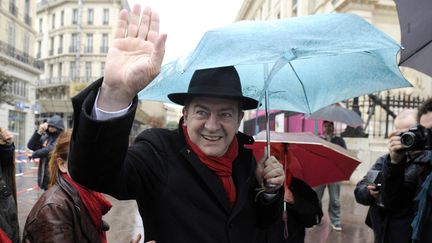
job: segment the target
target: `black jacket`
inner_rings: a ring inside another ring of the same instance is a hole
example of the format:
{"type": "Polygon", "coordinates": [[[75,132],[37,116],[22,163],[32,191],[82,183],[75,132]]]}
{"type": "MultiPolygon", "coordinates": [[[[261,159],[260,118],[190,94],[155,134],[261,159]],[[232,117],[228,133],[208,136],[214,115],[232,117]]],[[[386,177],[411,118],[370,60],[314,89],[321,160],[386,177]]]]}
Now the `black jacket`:
{"type": "Polygon", "coordinates": [[[32,150],[33,150],[32,157],[40,159],[38,167],[38,185],[41,189],[46,190],[48,189],[49,179],[50,181],[49,174],[49,169],[48,165],[50,157],[50,153],[54,148],[58,137],[61,131],[59,130],[55,133],[51,133],[39,134],[37,130],[36,130],[28,142],[27,147],[32,150]]]}
{"type": "Polygon", "coordinates": [[[181,130],[171,131],[164,129],[152,129],[146,130],[138,136],[132,145],[128,148],[128,137],[138,102],[135,98],[131,109],[126,115],[105,121],[95,121],[90,116],[100,81],[93,84],[73,98],[74,114],[74,124],[69,161],[69,171],[74,180],[97,191],[104,192],[120,199],[136,199],[145,229],[146,241],[155,240],[159,243],[186,242],[215,243],[229,242],[234,243],[250,243],[253,239],[255,226],[264,227],[274,222],[282,209],[282,188],[272,203],[264,203],[261,197],[255,202],[257,182],[255,178],[256,162],[251,151],[241,146],[254,140],[250,137],[239,133],[237,138],[239,142],[239,156],[233,163],[233,178],[237,191],[237,199],[233,209],[229,208],[226,194],[219,177],[206,167],[189,148],[186,143],[181,130]]]}
{"type": "MultiPolygon", "coordinates": [[[[386,208],[394,212],[406,212],[409,217],[409,225],[410,232],[412,232],[411,224],[417,210],[418,203],[414,199],[418,193],[424,180],[431,170],[431,159],[427,153],[421,152],[421,153],[413,156],[412,158],[398,164],[391,164],[389,158],[383,162],[383,179],[382,198],[386,208]]],[[[432,242],[432,234],[431,230],[432,224],[432,214],[429,212],[428,220],[422,227],[425,229],[418,242],[427,243],[432,242]]],[[[411,233],[410,234],[410,240],[411,238],[411,233]]]]}
{"type": "Polygon", "coordinates": [[[414,158],[408,162],[400,164],[396,166],[390,164],[390,158],[387,153],[386,155],[379,157],[370,170],[379,170],[383,172],[383,178],[380,196],[384,207],[378,206],[376,200],[369,193],[367,189],[368,182],[366,181],[365,177],[358,183],[354,192],[356,200],[359,203],[370,207],[366,219],[366,224],[374,230],[375,243],[411,242],[411,236],[412,232],[411,223],[415,215],[416,206],[413,200],[417,192],[420,174],[422,173],[424,166],[424,158],[421,156],[414,158]],[[394,180],[403,182],[397,185],[394,180]]]}
{"type": "Polygon", "coordinates": [[[260,230],[257,235],[254,243],[303,243],[305,236],[305,228],[311,227],[314,225],[319,224],[323,215],[316,192],[307,184],[303,181],[297,178],[293,177],[290,187],[290,189],[293,194],[295,199],[294,204],[285,203],[288,217],[287,223],[288,227],[288,239],[284,237],[285,224],[281,215],[277,223],[267,230],[260,230]]]}
{"type": "Polygon", "coordinates": [[[20,243],[20,234],[18,218],[17,211],[16,192],[15,173],[15,148],[14,144],[7,145],[5,144],[0,144],[0,227],[6,234],[13,243],[20,243]]]}

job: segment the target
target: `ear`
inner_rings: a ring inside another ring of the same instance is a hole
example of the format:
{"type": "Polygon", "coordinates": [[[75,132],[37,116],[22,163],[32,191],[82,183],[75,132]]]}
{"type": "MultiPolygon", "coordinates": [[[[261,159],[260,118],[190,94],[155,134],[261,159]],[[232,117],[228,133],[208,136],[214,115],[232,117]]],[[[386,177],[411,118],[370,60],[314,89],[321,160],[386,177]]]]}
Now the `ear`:
{"type": "Polygon", "coordinates": [[[64,160],[60,158],[57,158],[57,164],[59,169],[62,173],[66,173],[67,171],[67,161],[64,160]]]}
{"type": "Polygon", "coordinates": [[[238,125],[240,125],[241,122],[244,116],[244,112],[242,110],[241,112],[240,110],[239,115],[238,125]]]}
{"type": "Polygon", "coordinates": [[[182,112],[184,119],[184,121],[186,121],[188,117],[187,107],[185,107],[187,106],[183,107],[182,112]]]}

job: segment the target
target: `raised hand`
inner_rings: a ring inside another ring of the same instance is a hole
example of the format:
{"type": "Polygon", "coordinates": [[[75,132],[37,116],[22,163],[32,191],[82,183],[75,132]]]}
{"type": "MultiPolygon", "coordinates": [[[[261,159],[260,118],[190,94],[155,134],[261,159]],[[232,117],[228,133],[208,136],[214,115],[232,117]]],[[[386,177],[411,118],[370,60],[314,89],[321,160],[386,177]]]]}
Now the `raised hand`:
{"type": "Polygon", "coordinates": [[[115,111],[127,107],[137,93],[148,85],[159,73],[163,59],[165,51],[166,34],[159,34],[159,17],[157,13],[151,11],[150,7],[145,7],[140,21],[140,17],[141,9],[140,5],[134,5],[130,17],[127,10],[123,9],[119,14],[117,26],[112,44],[108,52],[105,67],[104,79],[98,101],[97,106],[106,111],[115,111]]]}

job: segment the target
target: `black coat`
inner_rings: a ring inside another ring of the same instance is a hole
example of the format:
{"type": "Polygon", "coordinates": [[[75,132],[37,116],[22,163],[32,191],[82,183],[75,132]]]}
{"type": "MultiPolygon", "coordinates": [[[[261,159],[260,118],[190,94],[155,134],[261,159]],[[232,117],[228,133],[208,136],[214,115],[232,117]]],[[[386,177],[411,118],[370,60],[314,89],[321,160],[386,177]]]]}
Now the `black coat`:
{"type": "Polygon", "coordinates": [[[314,225],[319,224],[323,215],[316,192],[307,184],[303,181],[297,178],[293,177],[290,187],[290,189],[293,194],[295,199],[294,204],[290,204],[285,202],[288,216],[287,224],[288,232],[288,239],[284,237],[285,224],[281,215],[279,221],[267,230],[260,230],[257,235],[254,243],[303,243],[305,236],[305,228],[311,227],[314,225]]]}
{"type": "MultiPolygon", "coordinates": [[[[420,190],[422,184],[427,175],[431,172],[431,159],[428,153],[421,152],[420,154],[413,156],[413,158],[398,164],[391,164],[389,159],[385,160],[383,166],[383,187],[382,189],[383,193],[382,198],[386,208],[394,212],[400,212],[409,211],[410,221],[409,220],[410,230],[412,232],[411,223],[417,210],[418,203],[414,199],[420,190]]],[[[425,223],[422,227],[424,229],[420,235],[420,241],[415,242],[427,243],[432,242],[432,231],[430,230],[432,226],[432,213],[429,212],[429,214],[425,223]]]]}
{"type": "Polygon", "coordinates": [[[41,189],[46,190],[48,189],[48,185],[50,180],[49,173],[49,167],[50,153],[54,148],[58,137],[60,133],[60,130],[54,133],[50,133],[46,132],[45,134],[39,134],[37,130],[36,130],[28,142],[27,147],[33,151],[32,158],[38,158],[40,159],[38,167],[38,180],[37,178],[38,185],[41,189]]]}
{"type": "Polygon", "coordinates": [[[73,98],[74,114],[74,123],[69,160],[69,171],[74,180],[97,191],[107,193],[119,199],[136,199],[144,225],[146,241],[155,240],[159,243],[186,242],[215,243],[229,242],[234,243],[251,243],[256,226],[265,227],[275,221],[282,209],[282,188],[271,203],[264,203],[262,196],[255,201],[257,182],[255,178],[256,162],[251,151],[241,146],[254,140],[250,137],[239,133],[237,138],[239,142],[239,156],[233,163],[233,178],[237,191],[237,199],[233,209],[229,208],[226,193],[218,176],[208,169],[189,148],[185,141],[181,130],[171,131],[164,129],[152,129],[146,130],[138,136],[132,145],[128,148],[128,137],[138,102],[135,97],[131,109],[126,115],[105,121],[96,121],[90,117],[96,94],[100,81],[93,84],[73,98]]]}
{"type": "Polygon", "coordinates": [[[411,238],[412,230],[411,223],[415,215],[416,205],[413,199],[417,193],[418,187],[419,179],[424,167],[424,162],[422,157],[418,157],[412,160],[407,163],[403,163],[396,166],[390,165],[390,158],[388,154],[378,158],[370,170],[378,170],[383,171],[383,178],[380,196],[384,207],[378,206],[375,198],[370,195],[367,189],[368,182],[365,177],[358,183],[354,192],[356,200],[359,203],[370,207],[366,219],[366,224],[373,229],[374,233],[375,243],[388,243],[411,242],[411,238]],[[394,182],[396,181],[406,181],[400,184],[394,182]]]}

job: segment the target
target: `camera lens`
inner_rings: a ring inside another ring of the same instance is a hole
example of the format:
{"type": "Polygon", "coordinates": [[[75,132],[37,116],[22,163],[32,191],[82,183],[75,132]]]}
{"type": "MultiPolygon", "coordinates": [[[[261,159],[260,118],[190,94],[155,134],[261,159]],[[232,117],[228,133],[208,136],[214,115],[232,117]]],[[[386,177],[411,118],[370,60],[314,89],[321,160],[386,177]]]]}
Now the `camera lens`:
{"type": "Polygon", "coordinates": [[[403,144],[405,148],[409,148],[413,146],[415,142],[415,134],[412,132],[406,132],[401,135],[401,140],[402,146],[403,144]]]}

